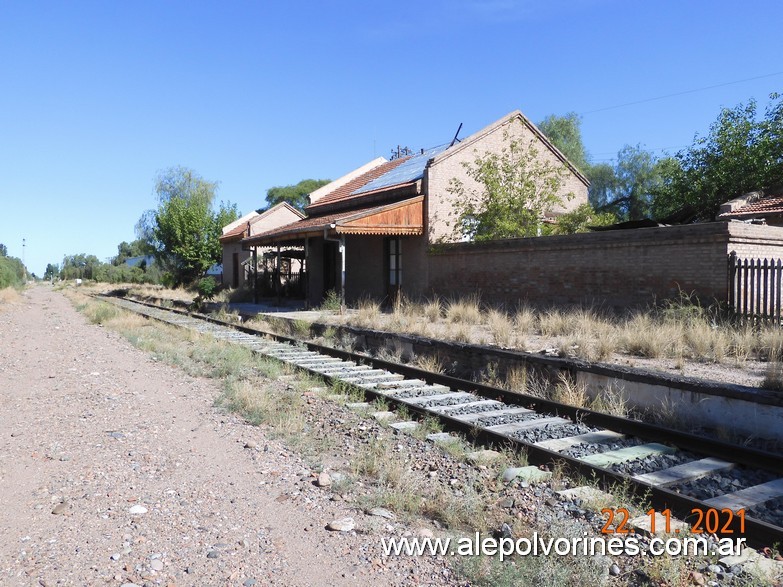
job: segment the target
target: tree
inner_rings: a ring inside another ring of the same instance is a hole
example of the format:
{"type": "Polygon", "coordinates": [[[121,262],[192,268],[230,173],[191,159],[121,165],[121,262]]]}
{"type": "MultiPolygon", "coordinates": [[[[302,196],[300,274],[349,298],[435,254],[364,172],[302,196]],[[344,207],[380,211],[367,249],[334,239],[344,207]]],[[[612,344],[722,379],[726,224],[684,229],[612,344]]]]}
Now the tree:
{"type": "Polygon", "coordinates": [[[7,257],[8,255],[8,251],[6,245],[0,243],[0,257],[7,257]]]}
{"type": "Polygon", "coordinates": [[[43,278],[45,280],[51,280],[59,275],[59,267],[55,264],[50,263],[47,264],[43,278]]]}
{"type": "MultiPolygon", "coordinates": [[[[267,192],[266,199],[268,204],[267,209],[282,202],[287,202],[295,208],[301,211],[309,204],[309,200],[308,195],[317,189],[331,182],[331,180],[321,179],[322,180],[310,179],[305,179],[294,185],[272,187],[267,192]]],[[[261,213],[264,209],[259,210],[261,213]]]]}
{"type": "Polygon", "coordinates": [[[160,173],[156,181],[156,192],[158,199],[157,210],[145,212],[137,225],[137,235],[154,246],[157,261],[170,271],[176,284],[191,283],[204,274],[208,268],[221,260],[221,248],[218,238],[223,227],[238,218],[236,206],[221,202],[218,211],[212,210],[218,183],[206,181],[192,170],[182,167],[172,167],[160,173]]]}
{"type": "Polygon", "coordinates": [[[10,257],[3,254],[0,258],[0,290],[9,287],[21,287],[25,284],[26,270],[21,260],[15,257],[10,257]]]}
{"type": "Polygon", "coordinates": [[[70,279],[85,279],[90,280],[96,278],[96,274],[103,264],[95,255],[82,254],[66,255],[63,261],[62,267],[60,271],[60,277],[65,280],[70,279]]]}
{"type": "Polygon", "coordinates": [[[123,241],[118,246],[118,255],[112,259],[112,264],[116,266],[121,265],[128,259],[153,254],[155,250],[153,246],[148,241],[141,239],[136,239],[130,243],[123,241]]]}
{"type": "Polygon", "coordinates": [[[538,124],[539,128],[548,139],[568,158],[571,163],[586,176],[590,170],[589,157],[583,142],[581,132],[581,119],[576,113],[572,112],[562,116],[550,115],[538,124]]]}
{"type": "Polygon", "coordinates": [[[763,117],[759,118],[757,112],[757,102],[753,100],[730,109],[723,109],[705,137],[696,136],[691,147],[676,154],[677,166],[671,165],[666,178],[666,183],[655,201],[656,212],[660,215],[674,212],[689,205],[703,222],[714,219],[722,203],[751,191],[772,187],[783,183],[783,97],[772,93],[763,117]]]}
{"type": "Polygon", "coordinates": [[[638,146],[627,145],[618,152],[617,161],[614,167],[607,164],[599,164],[591,167],[590,175],[591,183],[589,194],[589,201],[599,212],[610,212],[623,220],[637,220],[651,216],[654,197],[665,183],[665,174],[669,164],[668,159],[658,160],[649,152],[638,146]]]}
{"type": "MultiPolygon", "coordinates": [[[[464,163],[467,174],[480,188],[466,187],[459,179],[452,179],[448,189],[455,197],[454,212],[457,217],[453,233],[456,238],[480,241],[517,237],[535,236],[541,233],[543,214],[564,201],[559,194],[566,172],[564,167],[539,158],[537,150],[531,145],[524,145],[514,139],[499,153],[487,153],[478,156],[473,163],[464,163]]],[[[570,199],[574,195],[568,194],[566,198],[570,199]]]]}
{"type": "Polygon", "coordinates": [[[563,214],[558,217],[556,223],[545,230],[545,234],[558,235],[564,235],[589,232],[592,227],[609,225],[617,222],[616,216],[610,212],[597,212],[589,203],[585,203],[573,210],[563,214]]]}

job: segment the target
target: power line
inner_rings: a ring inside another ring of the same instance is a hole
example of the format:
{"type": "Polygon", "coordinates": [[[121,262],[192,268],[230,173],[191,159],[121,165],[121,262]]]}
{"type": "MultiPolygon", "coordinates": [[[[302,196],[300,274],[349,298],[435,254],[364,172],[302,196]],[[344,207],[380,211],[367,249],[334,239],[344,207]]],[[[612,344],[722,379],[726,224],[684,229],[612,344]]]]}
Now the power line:
{"type": "Polygon", "coordinates": [[[587,111],[580,113],[581,116],[639,104],[695,93],[707,90],[766,78],[783,75],[783,71],[732,81],[674,93],[621,104],[587,111]]]}

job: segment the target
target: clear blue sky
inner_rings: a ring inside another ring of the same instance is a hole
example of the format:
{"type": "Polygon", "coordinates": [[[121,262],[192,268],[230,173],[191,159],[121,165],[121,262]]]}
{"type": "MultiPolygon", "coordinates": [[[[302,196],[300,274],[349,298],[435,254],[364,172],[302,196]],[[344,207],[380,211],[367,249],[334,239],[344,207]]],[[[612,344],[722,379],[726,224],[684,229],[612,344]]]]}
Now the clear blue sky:
{"type": "Polygon", "coordinates": [[[549,114],[582,113],[584,141],[594,160],[610,160],[626,143],[672,152],[691,144],[695,133],[705,133],[721,108],[756,98],[763,107],[772,91],[783,91],[783,2],[767,1],[502,0],[217,2],[177,1],[0,1],[0,241],[21,258],[24,237],[27,268],[41,276],[48,262],[59,263],[65,254],[88,253],[104,259],[115,254],[118,242],[134,239],[134,225],[145,209],[154,208],[153,177],[165,168],[181,164],[220,184],[219,198],[237,203],[242,213],[263,206],[267,188],[294,183],[304,178],[336,178],[399,144],[416,149],[449,142],[461,122],[464,137],[518,107],[536,123],[549,114]],[[594,113],[607,107],[729,83],[722,86],[594,113]]]}

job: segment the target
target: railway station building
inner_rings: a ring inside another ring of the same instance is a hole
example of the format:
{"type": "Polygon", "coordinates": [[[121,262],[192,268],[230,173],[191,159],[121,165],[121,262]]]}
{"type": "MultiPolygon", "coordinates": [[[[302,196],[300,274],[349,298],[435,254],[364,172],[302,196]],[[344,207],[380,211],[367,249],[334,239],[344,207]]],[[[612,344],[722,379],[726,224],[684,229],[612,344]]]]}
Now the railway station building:
{"type": "Polygon", "coordinates": [[[552,218],[587,202],[588,181],[564,155],[518,110],[464,139],[422,150],[418,153],[389,160],[379,157],[311,193],[305,217],[274,228],[243,235],[239,242],[243,250],[252,252],[258,259],[261,250],[271,250],[278,272],[276,279],[277,292],[292,275],[285,276],[286,263],[298,258],[302,264],[298,279],[302,288],[289,288],[289,292],[296,291],[311,305],[318,305],[330,289],[352,302],[364,297],[389,300],[400,292],[409,297],[425,296],[438,288],[431,275],[432,249],[440,244],[459,241],[453,229],[456,220],[454,194],[449,188],[458,179],[468,190],[480,188],[467,172],[466,166],[474,163],[477,157],[492,153],[500,155],[514,140],[543,161],[562,168],[564,177],[558,194],[565,204],[547,212],[552,218]]]}

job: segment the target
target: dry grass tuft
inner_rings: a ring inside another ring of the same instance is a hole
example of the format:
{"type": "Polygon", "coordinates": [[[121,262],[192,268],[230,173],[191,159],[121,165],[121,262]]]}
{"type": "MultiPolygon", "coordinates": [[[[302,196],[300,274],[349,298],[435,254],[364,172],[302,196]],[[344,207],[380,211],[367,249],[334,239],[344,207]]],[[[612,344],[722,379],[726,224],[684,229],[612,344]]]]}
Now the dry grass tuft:
{"type": "Polygon", "coordinates": [[[492,335],[496,345],[503,348],[509,348],[513,346],[514,338],[514,333],[513,322],[506,313],[496,309],[491,309],[487,312],[486,319],[486,323],[492,335]]]}
{"type": "Polygon", "coordinates": [[[382,312],[380,303],[370,298],[365,298],[359,302],[358,309],[354,319],[351,321],[362,327],[374,329],[379,329],[381,325],[382,312]]]}
{"type": "Polygon", "coordinates": [[[551,391],[551,398],[555,401],[563,403],[579,408],[588,406],[589,399],[585,385],[575,381],[565,373],[561,372],[558,376],[558,382],[551,391]]]}
{"type": "Polygon", "coordinates": [[[412,364],[419,368],[430,372],[439,373],[445,373],[445,368],[441,358],[435,355],[420,355],[412,358],[412,364]]]}
{"type": "Polygon", "coordinates": [[[447,321],[453,324],[469,324],[474,325],[482,323],[482,317],[480,299],[479,295],[473,295],[466,298],[449,300],[446,304],[445,312],[447,321]]]}
{"type": "Polygon", "coordinates": [[[423,305],[423,316],[432,323],[437,323],[443,316],[443,304],[439,298],[433,298],[426,301],[423,305]]]}
{"type": "Polygon", "coordinates": [[[513,317],[513,322],[517,335],[517,336],[530,334],[534,331],[536,323],[536,314],[531,308],[525,305],[523,305],[518,308],[513,317]]]}
{"type": "Polygon", "coordinates": [[[0,289],[0,311],[6,306],[20,303],[22,300],[22,296],[17,289],[11,287],[7,287],[9,288],[0,289]]]}

